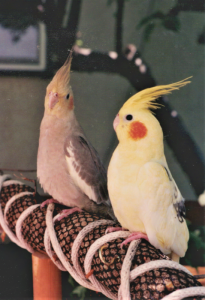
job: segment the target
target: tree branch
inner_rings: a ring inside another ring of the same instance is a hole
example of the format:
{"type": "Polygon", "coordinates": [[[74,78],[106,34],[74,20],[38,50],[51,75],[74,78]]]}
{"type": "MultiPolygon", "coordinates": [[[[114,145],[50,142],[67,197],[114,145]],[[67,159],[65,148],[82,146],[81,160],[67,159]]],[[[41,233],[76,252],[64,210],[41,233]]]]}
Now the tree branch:
{"type": "Polygon", "coordinates": [[[116,21],[116,25],[115,30],[116,34],[115,41],[116,47],[116,52],[119,54],[123,53],[122,52],[122,43],[123,41],[122,36],[123,24],[122,26],[123,20],[123,14],[124,4],[124,0],[117,0],[117,6],[116,21]]]}
{"type": "Polygon", "coordinates": [[[175,6],[170,10],[168,14],[172,14],[176,15],[181,11],[192,11],[201,12],[205,11],[205,4],[203,0],[199,0],[195,1],[191,0],[178,0],[175,6]]]}
{"type": "Polygon", "coordinates": [[[72,1],[69,18],[67,27],[68,29],[68,40],[69,38],[68,48],[71,49],[75,42],[76,34],[78,29],[78,25],[80,16],[80,12],[81,8],[82,0],[72,0],[72,1]]]}
{"type": "Polygon", "coordinates": [[[57,4],[57,18],[56,23],[60,26],[62,25],[62,21],[66,10],[66,5],[68,1],[71,1],[69,0],[59,0],[57,4]]]}

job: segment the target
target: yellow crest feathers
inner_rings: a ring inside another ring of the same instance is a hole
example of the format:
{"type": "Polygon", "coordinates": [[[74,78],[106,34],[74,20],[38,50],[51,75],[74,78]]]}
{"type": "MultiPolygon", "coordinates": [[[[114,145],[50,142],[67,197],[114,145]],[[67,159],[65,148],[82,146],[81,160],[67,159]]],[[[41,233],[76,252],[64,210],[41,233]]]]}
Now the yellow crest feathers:
{"type": "Polygon", "coordinates": [[[70,53],[64,64],[57,72],[49,85],[51,88],[55,88],[58,93],[62,93],[63,94],[67,93],[67,88],[69,84],[70,80],[70,72],[72,57],[72,51],[70,51],[70,53]]]}
{"type": "Polygon", "coordinates": [[[178,82],[166,85],[162,85],[153,87],[152,88],[148,88],[137,93],[128,99],[123,106],[123,108],[135,105],[134,106],[139,109],[155,109],[159,108],[160,104],[156,103],[153,103],[156,99],[163,95],[170,94],[173,90],[177,90],[181,87],[182,87],[191,82],[192,81],[187,81],[188,79],[192,77],[193,76],[191,76],[187,78],[178,82]]]}

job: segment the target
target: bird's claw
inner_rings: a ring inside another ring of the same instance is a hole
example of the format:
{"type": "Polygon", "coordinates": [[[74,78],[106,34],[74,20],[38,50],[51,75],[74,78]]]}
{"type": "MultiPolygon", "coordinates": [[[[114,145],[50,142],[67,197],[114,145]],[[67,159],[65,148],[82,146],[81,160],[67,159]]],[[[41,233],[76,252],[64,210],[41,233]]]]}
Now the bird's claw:
{"type": "Polygon", "coordinates": [[[105,230],[105,234],[117,231],[122,231],[127,230],[125,228],[121,227],[109,227],[105,230]]]}
{"type": "Polygon", "coordinates": [[[80,208],[76,207],[69,209],[65,209],[61,211],[63,212],[61,212],[59,217],[56,219],[59,221],[69,215],[75,212],[82,212],[82,210],[80,208]]]}
{"type": "Polygon", "coordinates": [[[133,232],[135,233],[131,233],[128,238],[127,238],[122,242],[120,246],[122,250],[122,248],[123,246],[134,240],[143,239],[147,240],[148,242],[149,240],[146,234],[139,232],[133,232]]]}
{"type": "Polygon", "coordinates": [[[40,208],[42,208],[46,205],[53,203],[55,203],[59,204],[59,202],[57,200],[53,199],[49,199],[45,200],[41,205],[40,208]]]}

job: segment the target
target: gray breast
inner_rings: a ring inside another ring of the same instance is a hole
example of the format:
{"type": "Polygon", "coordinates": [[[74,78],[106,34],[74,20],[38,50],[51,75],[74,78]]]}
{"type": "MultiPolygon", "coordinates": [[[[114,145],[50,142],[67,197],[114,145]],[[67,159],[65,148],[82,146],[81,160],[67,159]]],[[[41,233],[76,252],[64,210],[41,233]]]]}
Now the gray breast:
{"type": "Polygon", "coordinates": [[[69,174],[67,169],[64,150],[64,146],[65,136],[63,132],[63,128],[59,131],[54,128],[50,127],[45,128],[44,129],[42,125],[39,143],[39,147],[37,165],[37,175],[42,186],[45,192],[49,193],[53,198],[66,205],[75,206],[78,199],[82,198],[82,193],[74,184],[69,174]],[[60,132],[61,134],[56,134],[56,132],[60,132]]]}

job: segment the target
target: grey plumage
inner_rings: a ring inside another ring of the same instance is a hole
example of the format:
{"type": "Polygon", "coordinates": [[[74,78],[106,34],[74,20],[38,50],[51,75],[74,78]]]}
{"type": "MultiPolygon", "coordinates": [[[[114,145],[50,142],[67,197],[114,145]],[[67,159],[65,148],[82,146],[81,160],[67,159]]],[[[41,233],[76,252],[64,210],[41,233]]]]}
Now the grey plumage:
{"type": "Polygon", "coordinates": [[[82,209],[96,213],[113,216],[112,210],[108,196],[107,185],[107,176],[104,168],[96,151],[86,138],[76,118],[74,113],[73,96],[71,88],[69,84],[69,75],[65,72],[70,72],[70,68],[71,58],[65,64],[57,73],[47,88],[45,100],[45,110],[43,119],[41,124],[40,131],[39,145],[37,163],[37,174],[40,183],[45,191],[49,193],[54,199],[67,206],[72,207],[76,206],[82,209]]]}
{"type": "Polygon", "coordinates": [[[72,135],[67,137],[65,144],[65,153],[68,159],[72,159],[72,153],[73,155],[73,162],[72,160],[73,167],[80,178],[85,181],[88,186],[90,186],[95,196],[95,202],[98,204],[105,202],[109,198],[107,188],[107,178],[105,169],[102,164],[99,157],[97,151],[93,147],[86,139],[83,135],[72,135]]]}

